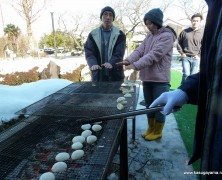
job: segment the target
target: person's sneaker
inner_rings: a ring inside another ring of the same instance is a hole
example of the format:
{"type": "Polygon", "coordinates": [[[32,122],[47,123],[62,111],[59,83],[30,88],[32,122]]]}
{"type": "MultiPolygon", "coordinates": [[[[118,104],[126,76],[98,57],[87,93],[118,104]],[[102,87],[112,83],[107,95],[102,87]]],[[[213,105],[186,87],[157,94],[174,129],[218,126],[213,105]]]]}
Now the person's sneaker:
{"type": "Polygon", "coordinates": [[[145,100],[142,100],[139,104],[143,106],[146,106],[145,100]]]}

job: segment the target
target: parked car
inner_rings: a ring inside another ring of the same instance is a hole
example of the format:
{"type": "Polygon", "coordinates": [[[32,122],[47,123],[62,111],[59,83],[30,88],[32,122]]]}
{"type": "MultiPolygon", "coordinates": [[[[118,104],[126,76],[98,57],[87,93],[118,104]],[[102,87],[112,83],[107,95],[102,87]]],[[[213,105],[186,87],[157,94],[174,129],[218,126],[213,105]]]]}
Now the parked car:
{"type": "Polygon", "coordinates": [[[49,55],[54,54],[54,49],[50,48],[46,48],[48,49],[44,49],[44,52],[49,55]]]}
{"type": "Polygon", "coordinates": [[[71,55],[74,56],[79,56],[83,55],[83,52],[84,51],[75,49],[71,51],[71,55]]]}

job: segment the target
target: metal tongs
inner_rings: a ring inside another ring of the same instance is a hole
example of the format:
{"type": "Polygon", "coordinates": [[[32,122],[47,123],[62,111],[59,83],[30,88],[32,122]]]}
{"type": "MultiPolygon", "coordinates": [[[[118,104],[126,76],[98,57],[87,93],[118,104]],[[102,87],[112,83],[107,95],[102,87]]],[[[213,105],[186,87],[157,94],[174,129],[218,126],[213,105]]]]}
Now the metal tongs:
{"type": "MultiPolygon", "coordinates": [[[[111,115],[95,117],[91,118],[85,118],[79,119],[76,121],[83,122],[93,122],[91,123],[101,121],[112,120],[124,118],[132,116],[140,115],[145,114],[154,113],[160,111],[162,111],[164,107],[165,106],[159,106],[152,108],[148,108],[137,110],[126,112],[125,112],[111,115]]],[[[177,106],[172,109],[171,113],[178,111],[182,108],[178,106],[177,106]]]]}

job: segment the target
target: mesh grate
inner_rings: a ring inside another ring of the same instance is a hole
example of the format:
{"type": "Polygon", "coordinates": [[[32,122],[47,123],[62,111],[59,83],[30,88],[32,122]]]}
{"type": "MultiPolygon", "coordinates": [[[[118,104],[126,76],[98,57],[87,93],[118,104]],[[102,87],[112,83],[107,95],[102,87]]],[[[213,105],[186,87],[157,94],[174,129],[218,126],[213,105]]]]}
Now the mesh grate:
{"type": "MultiPolygon", "coordinates": [[[[41,118],[42,123],[23,135],[21,139],[0,152],[0,156],[1,168],[0,179],[29,179],[38,178],[42,173],[50,171],[51,167],[55,162],[55,156],[60,152],[68,152],[70,155],[73,151],[71,147],[73,137],[82,133],[81,125],[75,123],[75,118],[46,118],[41,118]]],[[[121,120],[115,120],[100,124],[104,127],[101,131],[92,133],[98,137],[98,139],[95,144],[90,145],[85,143],[83,149],[85,153],[83,158],[75,161],[69,160],[67,162],[68,168],[66,172],[62,173],[56,173],[56,179],[84,179],[82,178],[90,179],[94,177],[99,180],[103,175],[102,167],[105,167],[114,149],[113,144],[118,144],[117,136],[118,136],[122,122],[121,120]]]]}
{"type": "MultiPolygon", "coordinates": [[[[134,87],[135,91],[132,98],[127,98],[127,104],[124,110],[120,111],[116,108],[117,103],[116,99],[123,95],[119,89],[122,83],[123,82],[101,82],[93,84],[89,81],[84,83],[74,83],[39,101],[21,110],[16,114],[24,114],[35,115],[37,119],[40,123],[36,123],[28,132],[24,132],[18,140],[0,152],[0,160],[1,164],[0,179],[38,179],[41,174],[50,170],[55,161],[55,156],[61,152],[67,152],[71,155],[72,151],[71,146],[73,137],[82,133],[81,124],[76,120],[84,118],[90,118],[115,114],[128,111],[136,108],[138,97],[138,87],[134,87]]],[[[68,168],[66,172],[60,173],[55,173],[57,179],[102,179],[109,162],[114,155],[119,145],[119,138],[123,124],[123,120],[114,120],[104,122],[101,124],[103,128],[100,132],[92,132],[97,136],[98,140],[94,144],[90,145],[85,143],[83,149],[85,153],[83,158],[75,161],[67,160],[68,168]]]]}
{"type": "Polygon", "coordinates": [[[98,86],[93,86],[89,82],[84,84],[80,83],[79,86],[72,91],[70,90],[72,86],[69,86],[62,90],[55,93],[51,96],[49,96],[41,101],[35,103],[17,112],[16,114],[22,114],[40,116],[59,116],[78,117],[83,115],[87,117],[94,117],[98,116],[107,115],[111,112],[115,113],[126,112],[135,108],[138,97],[139,92],[138,87],[134,87],[135,93],[132,93],[132,97],[126,99],[127,103],[122,111],[117,110],[117,101],[116,103],[117,98],[123,96],[119,89],[120,83],[98,83],[98,86]],[[68,94],[64,94],[60,92],[69,92],[68,94]],[[112,88],[112,92],[117,92],[115,93],[110,93],[112,88]],[[91,93],[85,93],[89,91],[91,93]]]}
{"type": "Polygon", "coordinates": [[[121,90],[120,89],[122,82],[92,82],[94,83],[90,82],[84,82],[86,83],[82,83],[82,84],[79,88],[75,90],[75,93],[84,93],[101,94],[121,94],[121,90]]]}

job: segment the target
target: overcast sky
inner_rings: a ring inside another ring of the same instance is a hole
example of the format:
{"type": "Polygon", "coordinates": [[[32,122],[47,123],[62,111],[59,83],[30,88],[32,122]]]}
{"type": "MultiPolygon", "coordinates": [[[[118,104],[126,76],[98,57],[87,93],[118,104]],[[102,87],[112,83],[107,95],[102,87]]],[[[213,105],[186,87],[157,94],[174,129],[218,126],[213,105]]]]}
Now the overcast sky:
{"type": "MultiPolygon", "coordinates": [[[[55,28],[58,28],[57,20],[59,15],[64,13],[76,15],[76,14],[80,14],[84,16],[84,14],[96,13],[99,15],[102,8],[108,5],[112,7],[112,1],[114,0],[48,0],[48,3],[47,8],[41,15],[37,20],[37,21],[32,24],[32,28],[34,36],[37,38],[41,37],[44,33],[48,34],[52,32],[52,25],[50,12],[54,10],[54,16],[55,28]]],[[[1,6],[3,18],[3,21],[5,26],[10,23],[14,24],[19,27],[22,31],[24,33],[26,33],[26,26],[25,22],[15,11],[7,2],[9,0],[1,0],[1,6]]],[[[165,14],[164,13],[164,18],[170,18],[176,20],[180,19],[183,15],[183,13],[180,8],[176,7],[175,4],[177,4],[179,0],[174,0],[174,6],[173,4],[169,10],[168,8],[165,14]]],[[[0,36],[4,35],[3,34],[3,27],[2,18],[0,18],[0,36]]],[[[153,0],[152,5],[153,8],[159,7],[159,1],[155,0],[153,0]]],[[[204,0],[193,0],[193,3],[194,1],[197,6],[199,2],[204,0]]],[[[44,0],[40,0],[37,2],[41,2],[44,0]]]]}

